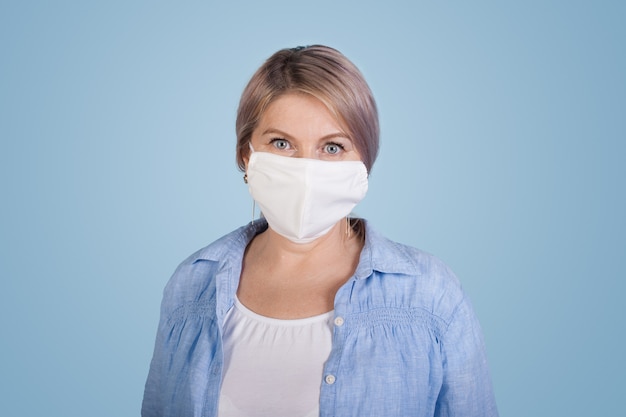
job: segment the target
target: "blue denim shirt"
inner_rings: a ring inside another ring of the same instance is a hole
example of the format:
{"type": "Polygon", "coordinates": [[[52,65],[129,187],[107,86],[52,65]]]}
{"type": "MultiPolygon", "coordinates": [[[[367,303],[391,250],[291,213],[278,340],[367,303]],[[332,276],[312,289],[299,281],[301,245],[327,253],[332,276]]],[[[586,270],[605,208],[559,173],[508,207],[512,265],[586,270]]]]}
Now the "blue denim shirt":
{"type": "MultiPolygon", "coordinates": [[[[332,349],[324,368],[320,397],[320,417],[357,417],[432,416],[485,417],[498,416],[489,373],[481,329],[468,299],[454,274],[439,259],[420,251],[391,241],[379,235],[367,223],[365,243],[355,275],[340,288],[335,297],[335,324],[332,349]]],[[[217,416],[223,360],[221,333],[225,315],[234,303],[245,248],[252,238],[268,226],[264,221],[256,221],[251,225],[242,227],[192,255],[179,266],[165,288],[154,353],[145,389],[142,410],[142,417],[158,417],[217,416]]]]}

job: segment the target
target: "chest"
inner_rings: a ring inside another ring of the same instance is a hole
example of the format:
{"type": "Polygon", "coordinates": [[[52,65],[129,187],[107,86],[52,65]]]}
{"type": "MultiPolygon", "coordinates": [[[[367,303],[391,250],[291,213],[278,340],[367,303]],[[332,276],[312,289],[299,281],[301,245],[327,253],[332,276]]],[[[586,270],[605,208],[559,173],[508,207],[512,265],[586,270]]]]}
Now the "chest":
{"type": "Polygon", "coordinates": [[[272,270],[260,267],[259,268],[249,267],[242,274],[237,291],[237,295],[242,304],[254,312],[263,316],[281,319],[298,319],[320,315],[333,310],[335,297],[339,288],[352,276],[352,271],[321,268],[317,270],[302,270],[295,268],[288,270],[272,270]]]}

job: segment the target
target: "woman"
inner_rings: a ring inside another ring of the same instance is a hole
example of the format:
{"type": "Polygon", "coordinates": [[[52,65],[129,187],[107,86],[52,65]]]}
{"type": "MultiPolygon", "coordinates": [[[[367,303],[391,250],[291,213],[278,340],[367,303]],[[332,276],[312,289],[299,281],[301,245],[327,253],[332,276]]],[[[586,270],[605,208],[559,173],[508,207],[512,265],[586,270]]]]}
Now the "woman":
{"type": "Polygon", "coordinates": [[[367,191],[367,176],[377,155],[379,131],[377,112],[373,96],[358,69],[339,52],[323,45],[279,50],[255,73],[242,95],[237,117],[237,160],[254,200],[264,215],[192,255],[179,266],[165,289],[154,355],[146,385],[142,411],[143,417],[168,416],[291,416],[497,416],[480,328],[469,302],[451,271],[440,261],[420,251],[389,241],[374,231],[365,220],[347,217],[367,191]]]}

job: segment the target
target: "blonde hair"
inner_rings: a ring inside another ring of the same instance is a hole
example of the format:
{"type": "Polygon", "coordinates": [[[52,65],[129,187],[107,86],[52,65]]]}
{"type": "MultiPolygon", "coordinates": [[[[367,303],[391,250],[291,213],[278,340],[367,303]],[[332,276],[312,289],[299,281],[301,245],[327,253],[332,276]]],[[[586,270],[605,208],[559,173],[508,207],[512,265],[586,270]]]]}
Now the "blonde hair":
{"type": "Polygon", "coordinates": [[[283,49],[273,54],[255,73],[242,93],[236,119],[237,148],[236,157],[238,166],[243,172],[245,168],[244,159],[249,153],[249,144],[252,134],[265,110],[275,99],[286,93],[295,92],[308,94],[320,100],[330,111],[347,131],[369,172],[378,154],[379,142],[379,125],[377,109],[373,96],[364,78],[356,66],[337,50],[320,44],[311,46],[283,49]]]}

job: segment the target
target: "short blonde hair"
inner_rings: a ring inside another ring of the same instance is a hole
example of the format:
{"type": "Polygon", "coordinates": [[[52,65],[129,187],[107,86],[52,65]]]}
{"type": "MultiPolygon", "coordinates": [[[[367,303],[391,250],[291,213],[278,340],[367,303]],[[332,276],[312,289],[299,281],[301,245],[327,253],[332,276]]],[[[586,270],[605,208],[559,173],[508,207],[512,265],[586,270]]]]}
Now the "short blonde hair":
{"type": "Polygon", "coordinates": [[[272,55],[255,73],[242,93],[236,119],[237,148],[236,157],[239,168],[243,171],[245,167],[244,160],[249,154],[249,144],[253,132],[266,108],[277,98],[287,93],[294,92],[309,94],[320,100],[330,111],[347,131],[369,172],[377,156],[379,147],[379,125],[377,108],[371,90],[357,67],[338,51],[330,47],[319,45],[282,49],[272,55]]]}

